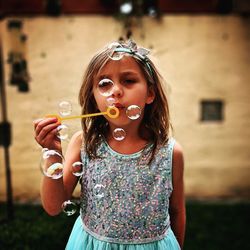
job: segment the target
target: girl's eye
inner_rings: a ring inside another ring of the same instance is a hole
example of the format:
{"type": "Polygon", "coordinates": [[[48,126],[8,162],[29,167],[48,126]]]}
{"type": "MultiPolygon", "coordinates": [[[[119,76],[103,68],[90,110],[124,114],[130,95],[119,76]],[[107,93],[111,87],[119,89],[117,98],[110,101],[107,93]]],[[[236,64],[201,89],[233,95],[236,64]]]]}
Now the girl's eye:
{"type": "Polygon", "coordinates": [[[136,79],[126,79],[123,81],[127,84],[132,84],[136,82],[136,79]]]}

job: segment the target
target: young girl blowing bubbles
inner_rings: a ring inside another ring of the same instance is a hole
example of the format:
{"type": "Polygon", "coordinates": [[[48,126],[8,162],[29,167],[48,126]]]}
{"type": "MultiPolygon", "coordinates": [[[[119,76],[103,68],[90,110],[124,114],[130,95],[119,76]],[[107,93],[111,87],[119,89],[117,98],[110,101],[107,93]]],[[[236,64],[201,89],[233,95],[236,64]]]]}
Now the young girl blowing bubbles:
{"type": "MultiPolygon", "coordinates": [[[[81,161],[85,169],[84,174],[80,179],[81,188],[80,207],[80,215],[76,221],[65,249],[109,250],[113,249],[134,250],[144,250],[155,249],[159,250],[178,249],[183,247],[185,228],[185,211],[183,173],[183,155],[181,147],[170,135],[170,122],[167,98],[163,90],[163,80],[152,61],[147,56],[149,50],[138,48],[133,41],[127,42],[113,43],[95,55],[88,65],[79,95],[80,104],[82,108],[82,113],[86,114],[106,111],[109,105],[116,107],[119,111],[119,118],[113,119],[106,115],[82,119],[82,131],[75,134],[72,138],[66,151],[63,178],[54,180],[46,176],[42,177],[41,196],[44,209],[51,215],[56,215],[61,212],[61,206],[63,202],[70,199],[79,178],[72,174],[72,164],[81,161]],[[140,108],[140,115],[138,119],[129,119],[127,115],[127,108],[133,105],[140,108]],[[113,134],[118,127],[127,134],[118,140],[113,134]]],[[[56,135],[59,122],[56,118],[46,118],[34,121],[35,131],[35,139],[42,147],[62,152],[61,144],[56,135]]]]}

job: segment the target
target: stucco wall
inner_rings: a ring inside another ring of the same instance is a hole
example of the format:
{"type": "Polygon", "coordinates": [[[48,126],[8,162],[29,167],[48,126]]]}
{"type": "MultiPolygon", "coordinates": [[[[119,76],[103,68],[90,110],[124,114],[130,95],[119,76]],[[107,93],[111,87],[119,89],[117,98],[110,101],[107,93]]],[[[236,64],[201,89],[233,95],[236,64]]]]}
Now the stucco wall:
{"type": "MultiPolygon", "coordinates": [[[[187,197],[205,198],[226,197],[250,197],[250,129],[250,78],[249,71],[250,27],[249,20],[236,16],[163,16],[161,23],[149,18],[144,19],[141,27],[135,27],[133,31],[133,37],[141,45],[152,48],[152,53],[156,58],[162,72],[168,83],[169,97],[174,134],[177,140],[182,144],[185,155],[185,188],[187,197]],[[204,123],[200,121],[200,102],[204,99],[221,99],[225,105],[224,120],[220,122],[210,122],[204,123]]],[[[92,54],[108,42],[119,38],[123,33],[122,25],[111,17],[95,16],[65,16],[57,18],[42,17],[34,18],[22,18],[24,26],[23,30],[28,37],[27,46],[28,67],[32,78],[30,85],[30,93],[18,93],[16,88],[6,83],[8,99],[8,108],[9,120],[12,124],[13,141],[10,149],[13,187],[15,200],[33,201],[39,199],[39,191],[41,174],[39,169],[40,149],[34,141],[32,121],[48,113],[57,112],[57,105],[62,100],[70,100],[74,106],[73,114],[78,114],[80,110],[77,101],[77,97],[84,69],[92,54]]],[[[0,200],[5,200],[5,176],[3,156],[3,148],[0,147],[0,200]]],[[[9,44],[6,20],[1,23],[2,27],[2,37],[6,62],[9,44]]],[[[73,121],[69,123],[72,133],[80,128],[80,121],[73,121]]],[[[5,63],[6,82],[9,76],[9,64],[5,63]]]]}

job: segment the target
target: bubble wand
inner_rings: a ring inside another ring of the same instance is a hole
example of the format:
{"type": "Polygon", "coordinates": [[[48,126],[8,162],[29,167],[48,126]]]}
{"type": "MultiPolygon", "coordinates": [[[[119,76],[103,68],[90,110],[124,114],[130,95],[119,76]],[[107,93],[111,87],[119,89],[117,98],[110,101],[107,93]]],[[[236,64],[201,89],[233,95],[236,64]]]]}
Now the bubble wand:
{"type": "Polygon", "coordinates": [[[67,120],[83,118],[93,117],[95,116],[106,115],[110,118],[116,119],[119,115],[119,109],[116,107],[108,107],[106,111],[105,112],[93,113],[81,115],[74,116],[62,117],[56,114],[50,114],[46,115],[47,118],[51,118],[53,117],[57,118],[59,122],[62,122],[63,120],[67,120]]]}

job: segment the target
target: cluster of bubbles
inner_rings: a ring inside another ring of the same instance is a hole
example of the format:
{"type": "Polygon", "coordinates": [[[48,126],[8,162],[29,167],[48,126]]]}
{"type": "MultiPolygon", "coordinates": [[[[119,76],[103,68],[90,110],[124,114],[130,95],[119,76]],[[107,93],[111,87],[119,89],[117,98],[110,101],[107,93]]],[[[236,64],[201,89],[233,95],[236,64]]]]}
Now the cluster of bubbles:
{"type": "MultiPolygon", "coordinates": [[[[114,83],[109,79],[102,79],[98,85],[99,91],[102,95],[107,97],[106,101],[107,107],[111,107],[116,104],[114,103],[116,102],[115,98],[111,97],[113,93],[113,89],[114,83]]],[[[132,120],[136,120],[140,117],[141,113],[141,110],[139,106],[135,105],[131,105],[126,108],[124,107],[121,109],[125,109],[127,117],[132,120]]],[[[59,113],[62,117],[66,117],[70,115],[72,111],[72,106],[70,102],[66,101],[63,101],[59,103],[59,113]]],[[[60,140],[67,141],[69,138],[69,126],[65,124],[62,124],[57,127],[57,132],[58,130],[57,136],[60,140]]],[[[116,140],[120,141],[124,139],[126,135],[126,132],[121,128],[116,128],[113,132],[113,136],[116,140]]]]}
{"type": "MultiPolygon", "coordinates": [[[[115,88],[115,84],[114,83],[111,79],[106,78],[101,80],[98,84],[98,88],[99,92],[102,96],[106,97],[106,105],[109,107],[116,106],[116,100],[113,96],[115,88]]],[[[131,105],[127,107],[124,107],[119,104],[118,108],[121,110],[125,110],[126,112],[127,117],[132,120],[136,120],[140,117],[141,113],[141,110],[139,106],[135,105],[131,105]]],[[[118,141],[122,141],[126,137],[126,133],[124,129],[122,128],[115,128],[113,132],[113,138],[118,141]]],[[[118,60],[122,58],[117,59],[114,56],[114,60],[118,60]]]]}
{"type": "MultiPolygon", "coordinates": [[[[44,175],[50,178],[55,180],[60,178],[63,176],[64,164],[64,158],[62,154],[55,150],[50,150],[46,148],[42,148],[42,155],[40,165],[41,170],[44,175]]],[[[73,175],[77,177],[80,177],[85,174],[85,169],[83,163],[79,161],[72,163],[71,170],[73,175]]]]}
{"type": "MultiPolygon", "coordinates": [[[[107,108],[115,106],[119,109],[119,112],[123,112],[130,120],[136,120],[140,117],[141,113],[141,108],[136,105],[131,105],[127,107],[123,107],[121,104],[117,104],[117,100],[114,96],[115,84],[111,79],[105,78],[100,81],[98,85],[98,90],[100,94],[106,98],[106,102],[107,108]]],[[[50,178],[55,180],[60,178],[63,176],[64,166],[64,158],[62,154],[55,150],[44,148],[42,151],[42,155],[40,165],[42,173],[46,176],[50,178]]],[[[75,214],[78,210],[79,204],[71,200],[65,200],[62,205],[62,211],[68,216],[75,214]]],[[[58,111],[61,117],[66,117],[71,115],[72,111],[72,104],[68,101],[61,101],[58,106],[58,111]]],[[[74,176],[79,177],[83,176],[85,173],[85,168],[82,162],[78,161],[73,163],[71,167],[71,171],[74,176]]],[[[69,140],[69,128],[67,124],[62,124],[58,126],[57,131],[58,131],[57,136],[60,140],[69,140]]],[[[114,139],[118,141],[122,141],[126,137],[126,133],[123,128],[116,127],[112,134],[114,139]]],[[[104,198],[104,191],[105,187],[101,184],[96,184],[93,191],[97,198],[104,198]]],[[[113,60],[120,60],[124,56],[124,52],[112,52],[109,57],[113,60]]]]}
{"type": "MultiPolygon", "coordinates": [[[[68,216],[71,216],[75,214],[79,209],[80,205],[78,201],[69,200],[65,200],[67,201],[64,201],[61,207],[63,212],[68,216]]],[[[96,198],[100,199],[104,198],[105,194],[105,189],[104,185],[100,184],[96,184],[93,189],[93,192],[96,197],[96,198]]]]}
{"type": "MultiPolygon", "coordinates": [[[[58,151],[54,150],[50,150],[46,148],[43,148],[42,151],[41,163],[40,164],[41,170],[44,175],[50,178],[55,180],[60,178],[63,177],[64,165],[64,157],[58,151]]],[[[68,216],[70,216],[76,213],[79,209],[79,203],[78,205],[76,201],[68,200],[67,200],[63,202],[62,207],[62,212],[63,212],[68,216]]],[[[83,176],[84,175],[86,170],[82,162],[78,161],[72,164],[71,168],[71,172],[74,176],[79,177],[83,176]]],[[[105,187],[101,184],[96,184],[93,190],[95,196],[100,199],[104,197],[104,191],[105,187]]]]}
{"type": "MultiPolygon", "coordinates": [[[[64,158],[62,154],[55,150],[50,150],[46,148],[42,148],[42,155],[40,165],[41,170],[44,175],[50,178],[55,180],[60,178],[63,177],[64,165],[64,158]]],[[[62,210],[67,216],[71,216],[72,215],[78,211],[78,205],[74,202],[70,200],[68,200],[62,203],[62,210]]],[[[80,177],[85,174],[85,169],[83,163],[79,161],[72,163],[71,170],[72,174],[77,177],[80,177]]]]}
{"type": "MultiPolygon", "coordinates": [[[[71,102],[67,101],[61,101],[58,105],[58,111],[61,116],[62,117],[66,117],[70,115],[71,115],[72,111],[72,106],[71,102]]],[[[58,130],[57,136],[60,140],[67,141],[69,140],[69,130],[70,132],[69,126],[65,124],[62,124],[57,127],[57,132],[58,130]]]]}

